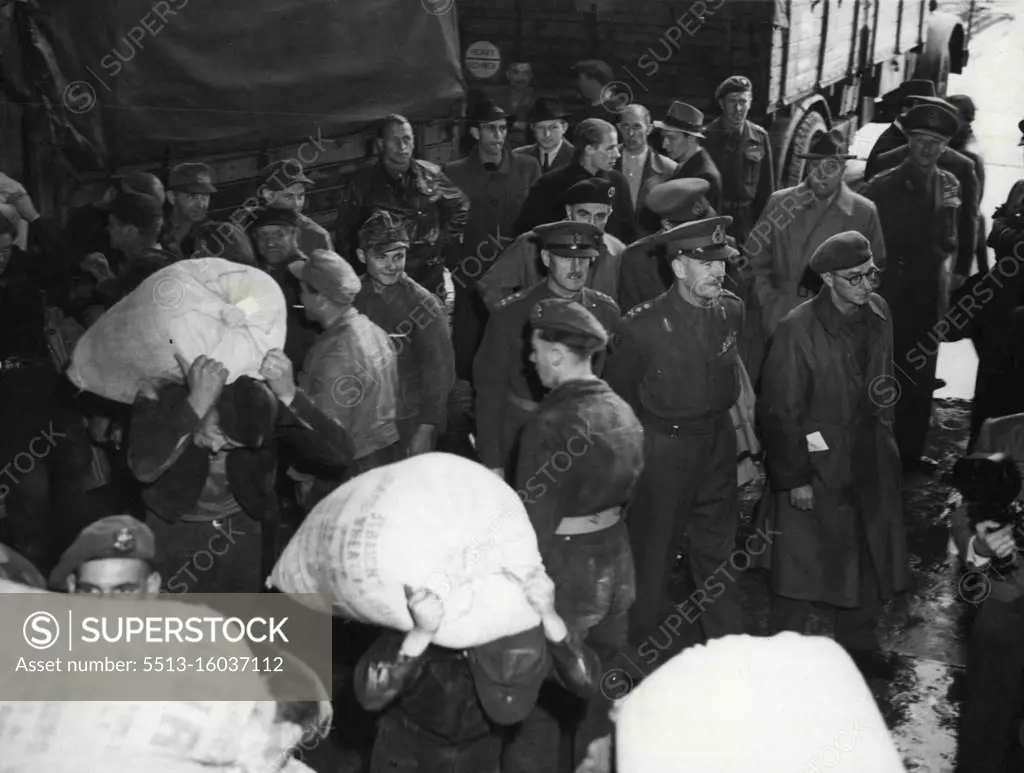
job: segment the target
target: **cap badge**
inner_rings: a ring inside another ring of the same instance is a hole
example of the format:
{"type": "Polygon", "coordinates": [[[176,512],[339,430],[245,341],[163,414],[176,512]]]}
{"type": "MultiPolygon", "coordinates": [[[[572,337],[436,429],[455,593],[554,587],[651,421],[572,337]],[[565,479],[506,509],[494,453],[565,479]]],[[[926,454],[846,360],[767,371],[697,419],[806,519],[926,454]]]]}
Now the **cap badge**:
{"type": "Polygon", "coordinates": [[[938,113],[934,111],[929,111],[927,114],[926,121],[927,125],[933,128],[937,128],[940,124],[940,119],[938,113]]]}
{"type": "Polygon", "coordinates": [[[128,528],[123,528],[117,533],[114,544],[114,549],[120,552],[131,552],[135,547],[136,541],[135,537],[128,528]]]}
{"type": "Polygon", "coordinates": [[[725,243],[726,237],[724,228],[720,223],[715,229],[712,235],[712,242],[715,244],[721,244],[725,243]]]}
{"type": "Polygon", "coordinates": [[[612,187],[609,187],[608,192],[608,198],[610,199],[614,199],[616,191],[616,190],[613,185],[612,187]]]}

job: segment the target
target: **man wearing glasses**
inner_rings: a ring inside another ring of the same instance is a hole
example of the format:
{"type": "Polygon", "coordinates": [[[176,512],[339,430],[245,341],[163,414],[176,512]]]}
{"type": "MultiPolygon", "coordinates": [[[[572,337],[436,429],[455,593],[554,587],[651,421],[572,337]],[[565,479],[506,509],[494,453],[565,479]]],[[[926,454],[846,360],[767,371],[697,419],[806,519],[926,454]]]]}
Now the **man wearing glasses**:
{"type": "Polygon", "coordinates": [[[618,128],[622,141],[622,155],[614,167],[626,177],[634,211],[638,212],[644,205],[647,194],[652,187],[671,178],[676,168],[676,163],[666,156],[656,152],[648,145],[648,139],[653,127],[650,112],[646,107],[636,104],[631,104],[622,111],[618,124],[618,128]]]}
{"type": "Polygon", "coordinates": [[[873,292],[880,278],[869,239],[855,231],[844,231],[825,240],[811,257],[810,266],[825,283],[820,292],[785,316],[776,329],[764,367],[757,413],[769,471],[769,486],[758,508],[774,536],[771,559],[773,600],[770,621],[771,634],[786,631],[802,632],[813,603],[826,603],[835,609],[836,638],[869,677],[881,674],[884,663],[876,633],[884,602],[907,587],[908,567],[901,507],[899,456],[892,427],[894,382],[892,354],[893,326],[888,304],[873,292]]]}
{"type": "Polygon", "coordinates": [[[805,300],[816,294],[821,285],[816,275],[808,270],[809,259],[825,239],[849,229],[867,236],[878,265],[884,265],[885,249],[879,217],[874,204],[851,190],[843,180],[848,159],[852,158],[840,137],[833,133],[820,135],[807,152],[798,156],[806,160],[807,176],[801,184],[780,190],[773,194],[747,240],[743,251],[750,262],[754,288],[761,310],[765,334],[770,337],[783,317],[805,300]]]}
{"type": "Polygon", "coordinates": [[[948,302],[951,264],[958,249],[959,212],[964,197],[956,176],[938,166],[943,152],[960,127],[959,115],[950,106],[934,102],[916,104],[901,121],[908,138],[908,156],[898,167],[878,174],[868,184],[862,194],[877,205],[887,252],[886,273],[880,292],[893,309],[895,363],[899,378],[895,409],[895,433],[904,467],[907,472],[933,472],[938,464],[923,456],[931,414],[938,348],[945,335],[935,329],[945,313],[948,302]]]}

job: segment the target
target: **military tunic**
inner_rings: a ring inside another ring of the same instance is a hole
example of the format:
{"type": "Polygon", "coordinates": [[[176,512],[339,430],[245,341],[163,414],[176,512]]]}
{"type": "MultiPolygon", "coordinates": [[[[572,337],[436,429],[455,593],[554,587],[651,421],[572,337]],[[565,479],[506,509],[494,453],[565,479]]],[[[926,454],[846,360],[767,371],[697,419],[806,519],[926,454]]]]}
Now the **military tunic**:
{"type": "MultiPolygon", "coordinates": [[[[530,360],[532,331],[528,321],[530,313],[536,304],[545,299],[561,297],[552,292],[546,279],[528,289],[514,294],[501,301],[488,323],[483,342],[474,361],[474,382],[476,389],[476,448],[481,461],[489,468],[503,468],[510,473],[516,441],[524,424],[536,411],[544,390],[530,360]]],[[[576,299],[596,316],[612,337],[621,319],[619,309],[612,297],[585,287],[576,299]]],[[[600,355],[595,359],[594,372],[600,374],[604,357],[600,355]]]]}
{"type": "Polygon", "coordinates": [[[661,620],[659,611],[676,547],[685,539],[690,570],[697,592],[690,598],[704,606],[689,622],[699,619],[707,639],[743,632],[742,605],[738,585],[725,576],[717,577],[733,550],[738,520],[736,459],[738,442],[729,411],[740,394],[738,338],[743,325],[744,309],[739,297],[724,291],[720,301],[711,307],[695,307],[672,289],[628,312],[604,372],[609,384],[631,405],[645,428],[645,467],[629,510],[628,523],[637,572],[637,600],[630,615],[633,639],[639,641],[656,631],[661,620]]]}
{"type": "Polygon", "coordinates": [[[729,130],[720,117],[712,122],[706,129],[705,147],[720,172],[722,185],[721,206],[715,205],[721,215],[733,216],[734,220],[730,232],[740,243],[744,242],[775,188],[775,170],[770,140],[767,131],[748,119],[738,134],[729,130]]]}
{"type": "Polygon", "coordinates": [[[881,173],[866,186],[862,194],[876,204],[886,246],[886,269],[879,292],[892,309],[894,333],[894,360],[901,388],[895,411],[895,432],[903,463],[918,461],[922,457],[930,418],[938,349],[942,336],[935,333],[934,327],[946,309],[948,265],[957,249],[957,230],[960,190],[956,178],[945,170],[936,168],[929,175],[907,160],[897,168],[881,173]]]}

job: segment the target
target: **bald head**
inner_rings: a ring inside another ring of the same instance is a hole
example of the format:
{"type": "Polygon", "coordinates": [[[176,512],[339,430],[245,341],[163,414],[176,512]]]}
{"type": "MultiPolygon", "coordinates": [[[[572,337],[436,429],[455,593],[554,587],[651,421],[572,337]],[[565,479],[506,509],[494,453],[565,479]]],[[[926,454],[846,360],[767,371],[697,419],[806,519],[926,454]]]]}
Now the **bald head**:
{"type": "Polygon", "coordinates": [[[618,126],[621,134],[621,140],[626,151],[635,154],[641,153],[647,145],[647,139],[652,129],[652,122],[649,110],[642,105],[632,103],[625,108],[620,115],[618,126]]]}

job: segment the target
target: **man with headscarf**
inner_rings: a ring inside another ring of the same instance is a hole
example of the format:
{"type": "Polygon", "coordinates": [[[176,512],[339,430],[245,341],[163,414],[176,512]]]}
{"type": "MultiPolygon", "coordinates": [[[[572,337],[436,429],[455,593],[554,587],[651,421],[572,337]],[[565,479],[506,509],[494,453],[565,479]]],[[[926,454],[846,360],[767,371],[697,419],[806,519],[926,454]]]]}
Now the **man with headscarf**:
{"type": "Polygon", "coordinates": [[[324,496],[346,480],[376,467],[397,461],[399,436],[395,421],[398,378],[397,360],[386,333],[352,305],[362,285],[353,268],[337,253],[317,249],[309,259],[290,263],[289,270],[300,281],[300,297],[306,317],[324,330],[311,346],[301,371],[299,385],[319,409],[345,427],[353,442],[353,459],[343,476],[331,476],[324,472],[306,485],[308,496],[303,497],[303,507],[308,511],[324,496]]]}

